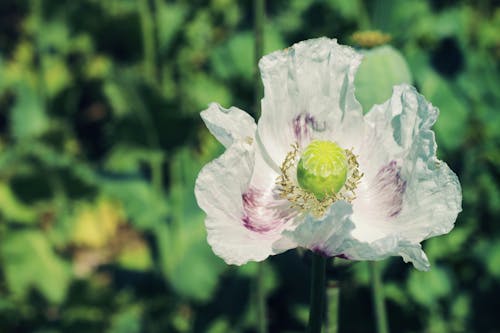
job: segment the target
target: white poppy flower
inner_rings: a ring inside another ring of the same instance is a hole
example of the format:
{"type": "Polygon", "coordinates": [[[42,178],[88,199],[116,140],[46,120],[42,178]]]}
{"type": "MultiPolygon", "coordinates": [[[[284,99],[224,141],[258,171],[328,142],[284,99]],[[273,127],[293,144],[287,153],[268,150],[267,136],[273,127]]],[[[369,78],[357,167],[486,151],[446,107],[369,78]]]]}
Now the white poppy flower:
{"type": "Polygon", "coordinates": [[[436,158],[436,143],[431,129],[439,112],[409,85],[394,86],[392,97],[382,105],[375,105],[364,117],[360,105],[354,95],[354,76],[362,56],[349,47],[340,45],[334,40],[319,38],[298,43],[283,51],[277,51],[262,58],[259,64],[264,84],[265,96],[262,101],[262,115],[257,125],[247,113],[236,108],[225,109],[215,103],[200,114],[209,130],[226,148],[224,154],[204,167],[196,180],[195,193],[199,206],[205,211],[208,241],[215,253],[228,263],[240,265],[250,261],[261,261],[269,256],[300,246],[328,256],[339,256],[354,260],[378,260],[398,254],[419,269],[428,269],[429,263],[419,244],[423,239],[450,232],[461,209],[461,189],[457,178],[447,165],[436,158]]]}

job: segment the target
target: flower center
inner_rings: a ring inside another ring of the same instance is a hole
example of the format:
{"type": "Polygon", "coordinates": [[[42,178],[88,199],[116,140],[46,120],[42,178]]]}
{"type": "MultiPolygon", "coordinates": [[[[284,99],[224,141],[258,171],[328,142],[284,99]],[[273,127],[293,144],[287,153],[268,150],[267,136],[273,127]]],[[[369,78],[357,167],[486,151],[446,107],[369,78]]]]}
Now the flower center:
{"type": "Polygon", "coordinates": [[[280,168],[281,174],[276,181],[280,197],[289,201],[292,206],[302,212],[308,212],[317,217],[321,217],[331,204],[339,200],[344,200],[351,203],[356,197],[355,191],[363,175],[359,170],[359,166],[356,157],[350,149],[342,149],[333,142],[325,141],[313,141],[302,153],[299,160],[300,149],[298,143],[292,144],[292,149],[286,156],[280,168]]]}
{"type": "Polygon", "coordinates": [[[321,200],[327,196],[338,192],[346,182],[348,171],[348,161],[345,151],[336,144],[332,142],[315,140],[310,143],[304,151],[301,156],[297,166],[297,180],[300,186],[305,190],[310,192],[315,195],[318,200],[321,200]]]}

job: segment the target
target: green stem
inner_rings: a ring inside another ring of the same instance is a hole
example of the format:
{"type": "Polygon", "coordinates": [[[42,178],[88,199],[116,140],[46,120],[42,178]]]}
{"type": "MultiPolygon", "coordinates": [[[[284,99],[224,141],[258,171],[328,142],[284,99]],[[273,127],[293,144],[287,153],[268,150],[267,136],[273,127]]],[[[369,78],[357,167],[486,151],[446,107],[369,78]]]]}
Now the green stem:
{"type": "Polygon", "coordinates": [[[261,333],[268,333],[267,327],[266,304],[266,293],[264,285],[264,267],[265,263],[259,263],[258,266],[256,281],[256,296],[257,310],[258,332],[261,333]]]}
{"type": "Polygon", "coordinates": [[[339,285],[337,281],[332,280],[328,281],[327,290],[327,310],[326,327],[326,333],[337,333],[338,331],[339,306],[340,294],[340,289],[339,285]]]}
{"type": "Polygon", "coordinates": [[[162,6],[166,6],[162,0],[155,0],[154,3],[154,25],[155,41],[156,45],[155,49],[156,61],[156,75],[157,85],[161,86],[163,79],[163,65],[161,57],[161,52],[159,31],[163,25],[169,24],[166,22],[162,22],[161,15],[160,11],[162,6]]]}
{"type": "Polygon", "coordinates": [[[153,83],[157,83],[156,62],[156,51],[154,19],[150,5],[149,0],[139,0],[139,10],[142,32],[143,47],[144,57],[144,64],[146,80],[153,83]]]}
{"type": "Polygon", "coordinates": [[[369,14],[365,3],[364,0],[357,0],[359,16],[358,14],[359,24],[359,26],[360,30],[369,30],[371,27],[371,23],[370,16],[369,14]]]}
{"type": "Polygon", "coordinates": [[[310,309],[308,329],[307,333],[320,333],[322,327],[324,306],[325,292],[325,278],[326,258],[319,254],[314,253],[312,258],[311,279],[311,286],[310,309]]]}
{"type": "Polygon", "coordinates": [[[375,310],[377,329],[377,333],[389,333],[385,303],[383,290],[382,277],[381,278],[382,273],[380,263],[375,261],[369,263],[370,265],[372,277],[372,285],[373,301],[375,310]]]}
{"type": "Polygon", "coordinates": [[[375,0],[373,13],[372,26],[377,30],[387,31],[391,22],[389,16],[391,9],[391,2],[384,0],[380,0],[376,1],[375,0]]]}
{"type": "Polygon", "coordinates": [[[254,12],[255,16],[254,21],[254,33],[255,37],[254,52],[255,59],[254,92],[254,114],[257,118],[260,114],[260,101],[262,94],[262,86],[259,73],[258,64],[259,60],[263,55],[264,44],[263,37],[263,33],[265,17],[265,0],[254,0],[254,12]]]}
{"type": "Polygon", "coordinates": [[[149,161],[151,170],[151,179],[153,187],[160,194],[163,190],[163,172],[162,168],[163,160],[163,156],[155,154],[155,155],[151,156],[149,161]]]}
{"type": "Polygon", "coordinates": [[[68,202],[63,182],[60,176],[57,172],[51,172],[47,169],[43,171],[45,171],[48,176],[47,178],[50,189],[52,192],[52,202],[57,214],[63,214],[68,206],[68,202]]]}

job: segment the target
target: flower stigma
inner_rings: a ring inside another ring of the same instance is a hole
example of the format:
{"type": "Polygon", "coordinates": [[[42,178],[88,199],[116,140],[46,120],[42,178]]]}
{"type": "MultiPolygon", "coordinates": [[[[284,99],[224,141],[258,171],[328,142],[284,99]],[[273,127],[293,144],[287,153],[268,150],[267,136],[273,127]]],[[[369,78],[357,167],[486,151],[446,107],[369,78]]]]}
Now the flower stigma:
{"type": "Polygon", "coordinates": [[[359,164],[351,149],[343,149],[333,142],[314,140],[300,153],[298,143],[292,145],[292,149],[286,156],[280,168],[281,174],[276,181],[280,197],[289,201],[292,206],[303,212],[309,212],[318,218],[322,216],[331,204],[339,200],[351,202],[355,199],[355,191],[363,175],[359,170],[359,164]]]}
{"type": "Polygon", "coordinates": [[[337,193],[345,183],[347,177],[348,167],[347,157],[345,151],[336,144],[330,141],[324,141],[314,140],[307,146],[299,160],[297,167],[297,179],[299,184],[303,189],[312,193],[321,201],[326,196],[333,193],[337,193]]]}

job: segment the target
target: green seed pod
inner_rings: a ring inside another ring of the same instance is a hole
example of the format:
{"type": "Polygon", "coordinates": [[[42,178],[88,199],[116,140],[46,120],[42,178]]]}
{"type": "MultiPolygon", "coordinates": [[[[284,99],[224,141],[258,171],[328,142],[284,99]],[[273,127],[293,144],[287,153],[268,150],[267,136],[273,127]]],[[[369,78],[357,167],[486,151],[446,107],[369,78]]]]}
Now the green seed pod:
{"type": "Polygon", "coordinates": [[[346,181],[348,170],[348,162],[345,151],[336,144],[329,141],[321,141],[315,140],[310,143],[304,151],[299,161],[297,168],[297,179],[299,184],[303,189],[312,193],[321,201],[327,195],[337,193],[342,187],[346,181]]]}

